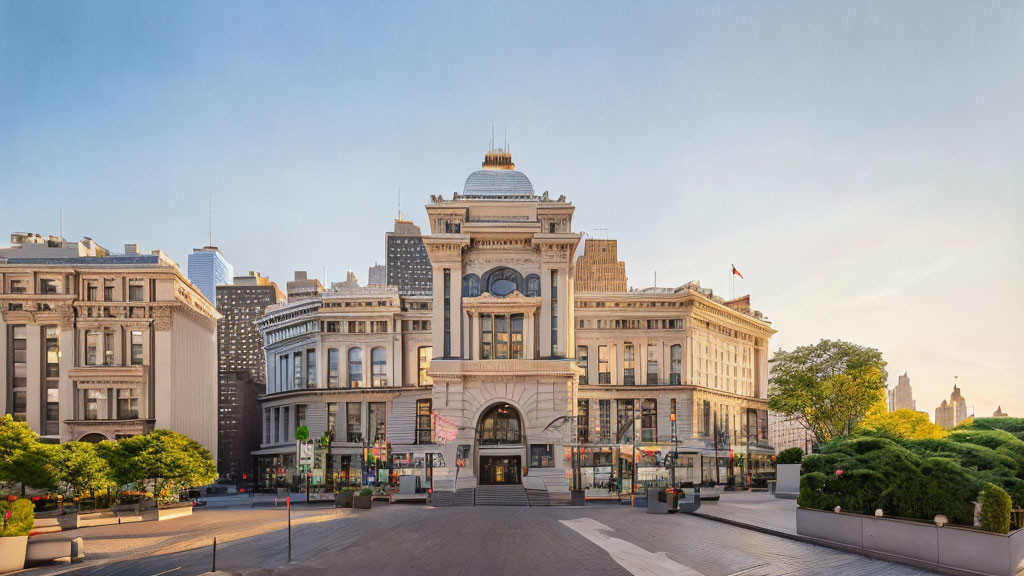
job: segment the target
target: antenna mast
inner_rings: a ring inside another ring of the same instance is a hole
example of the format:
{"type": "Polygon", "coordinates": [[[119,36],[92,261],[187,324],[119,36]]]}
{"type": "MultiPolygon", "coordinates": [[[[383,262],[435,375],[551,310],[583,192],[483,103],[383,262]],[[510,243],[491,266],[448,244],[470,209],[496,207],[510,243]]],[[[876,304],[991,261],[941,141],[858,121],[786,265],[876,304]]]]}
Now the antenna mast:
{"type": "Polygon", "coordinates": [[[208,229],[208,246],[213,246],[212,239],[212,190],[209,195],[209,213],[208,211],[209,216],[208,229]]]}

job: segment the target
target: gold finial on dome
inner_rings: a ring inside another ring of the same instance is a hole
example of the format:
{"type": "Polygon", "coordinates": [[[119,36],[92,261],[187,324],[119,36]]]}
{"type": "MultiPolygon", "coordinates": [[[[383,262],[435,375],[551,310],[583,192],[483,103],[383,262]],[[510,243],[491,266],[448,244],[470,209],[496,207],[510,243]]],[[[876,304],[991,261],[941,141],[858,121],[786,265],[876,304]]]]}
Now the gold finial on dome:
{"type": "Polygon", "coordinates": [[[485,158],[482,164],[482,168],[490,170],[514,170],[515,166],[511,158],[511,153],[504,148],[492,148],[485,154],[485,158]]]}

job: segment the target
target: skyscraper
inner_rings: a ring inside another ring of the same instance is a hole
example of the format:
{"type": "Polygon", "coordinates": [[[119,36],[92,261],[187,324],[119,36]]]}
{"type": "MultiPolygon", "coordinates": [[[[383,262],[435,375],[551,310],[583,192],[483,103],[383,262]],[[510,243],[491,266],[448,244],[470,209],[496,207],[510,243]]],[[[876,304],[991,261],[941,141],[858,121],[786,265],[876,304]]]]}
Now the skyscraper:
{"type": "Polygon", "coordinates": [[[400,213],[394,224],[394,231],[386,233],[386,284],[397,286],[401,295],[430,295],[432,291],[432,267],[423,242],[420,228],[409,221],[403,220],[400,213]]]}
{"type": "Polygon", "coordinates": [[[907,371],[904,374],[899,376],[897,385],[890,392],[891,398],[890,411],[894,411],[903,409],[910,410],[916,410],[916,403],[912,397],[912,390],[909,377],[907,371]]]}
{"type": "Polygon", "coordinates": [[[935,424],[949,430],[955,426],[954,415],[955,414],[954,407],[949,404],[946,400],[943,400],[941,404],[935,411],[935,424]]]}
{"type": "Polygon", "coordinates": [[[378,264],[376,263],[368,269],[368,278],[367,285],[383,285],[387,283],[386,269],[385,265],[378,264]]]}
{"type": "Polygon", "coordinates": [[[627,279],[625,271],[625,263],[617,260],[617,240],[608,240],[588,239],[584,244],[584,253],[576,262],[574,280],[576,290],[581,293],[604,293],[627,292],[627,279]]]}
{"type": "Polygon", "coordinates": [[[261,435],[261,425],[258,395],[265,392],[265,378],[266,366],[262,339],[254,322],[261,317],[266,307],[284,301],[284,295],[275,283],[255,272],[250,272],[248,276],[234,277],[234,284],[217,286],[217,307],[222,316],[218,323],[218,380],[219,394],[218,417],[218,470],[222,477],[237,480],[241,478],[241,474],[250,470],[250,453],[258,448],[261,435]]]}
{"type": "Polygon", "coordinates": [[[230,285],[234,274],[233,267],[220,252],[216,246],[206,246],[202,248],[196,248],[188,257],[188,278],[203,294],[212,303],[216,303],[216,287],[220,285],[230,285]]]}

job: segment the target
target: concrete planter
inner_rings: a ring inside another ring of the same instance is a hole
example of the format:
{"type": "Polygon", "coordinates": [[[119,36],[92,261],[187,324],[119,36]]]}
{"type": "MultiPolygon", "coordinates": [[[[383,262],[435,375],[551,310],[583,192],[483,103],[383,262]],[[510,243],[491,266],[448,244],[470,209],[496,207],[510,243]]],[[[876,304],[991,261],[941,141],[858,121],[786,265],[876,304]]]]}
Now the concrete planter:
{"type": "Polygon", "coordinates": [[[141,514],[142,519],[148,521],[162,521],[187,516],[191,516],[193,512],[192,506],[177,506],[170,508],[162,508],[146,511],[141,514]]]}
{"type": "Polygon", "coordinates": [[[346,508],[351,508],[353,505],[354,491],[341,491],[336,494],[335,507],[346,508]]]}
{"type": "Polygon", "coordinates": [[[777,467],[777,478],[775,488],[775,498],[795,499],[799,496],[800,482],[800,476],[801,464],[779,464],[777,467]]]}
{"type": "Polygon", "coordinates": [[[581,506],[585,505],[585,490],[570,490],[570,506],[581,506]]]}
{"type": "Polygon", "coordinates": [[[357,495],[353,497],[353,509],[371,509],[372,503],[372,496],[367,496],[357,495]]]}
{"type": "Polygon", "coordinates": [[[979,574],[995,576],[1014,576],[1024,569],[1024,529],[1005,535],[985,532],[971,528],[952,526],[939,527],[931,523],[895,518],[877,517],[797,508],[797,533],[839,547],[877,557],[953,574],[979,574]]]}
{"type": "Polygon", "coordinates": [[[0,537],[0,573],[5,573],[20,570],[24,568],[27,546],[28,536],[11,536],[7,537],[0,537]]]}

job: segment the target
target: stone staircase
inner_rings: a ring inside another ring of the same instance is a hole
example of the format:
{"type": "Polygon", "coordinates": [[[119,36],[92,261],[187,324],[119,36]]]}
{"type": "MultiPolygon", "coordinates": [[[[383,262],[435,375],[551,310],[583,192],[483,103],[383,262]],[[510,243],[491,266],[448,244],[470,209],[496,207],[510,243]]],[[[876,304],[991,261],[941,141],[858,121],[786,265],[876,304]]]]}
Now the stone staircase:
{"type": "Polygon", "coordinates": [[[454,494],[454,506],[475,506],[475,488],[459,488],[454,494]]]}
{"type": "Polygon", "coordinates": [[[550,506],[551,504],[549,493],[546,489],[525,489],[530,506],[550,506]]]}
{"type": "Polygon", "coordinates": [[[520,485],[482,486],[476,487],[475,505],[480,506],[530,506],[531,502],[528,498],[526,490],[520,485]]]}
{"type": "Polygon", "coordinates": [[[434,491],[431,496],[430,503],[435,506],[455,506],[455,493],[451,491],[434,491]]]}

